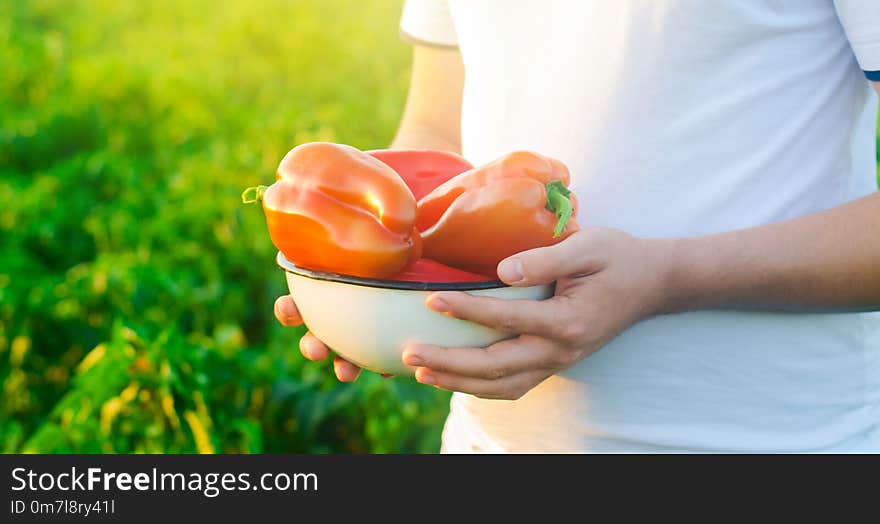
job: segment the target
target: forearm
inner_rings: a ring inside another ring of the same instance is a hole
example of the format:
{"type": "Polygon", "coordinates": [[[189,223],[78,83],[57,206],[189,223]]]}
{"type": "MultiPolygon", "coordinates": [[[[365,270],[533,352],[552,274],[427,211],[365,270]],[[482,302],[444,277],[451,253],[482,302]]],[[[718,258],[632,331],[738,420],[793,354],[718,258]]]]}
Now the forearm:
{"type": "Polygon", "coordinates": [[[666,271],[666,297],[663,309],[667,312],[730,307],[741,307],[761,309],[824,310],[880,309],[880,194],[875,194],[833,209],[774,224],[708,236],[659,241],[666,271]]]}
{"type": "Polygon", "coordinates": [[[433,149],[461,153],[460,119],[464,78],[464,68],[461,55],[457,50],[416,45],[413,51],[412,71],[408,96],[401,119],[400,125],[391,147],[397,149],[433,149]]]}

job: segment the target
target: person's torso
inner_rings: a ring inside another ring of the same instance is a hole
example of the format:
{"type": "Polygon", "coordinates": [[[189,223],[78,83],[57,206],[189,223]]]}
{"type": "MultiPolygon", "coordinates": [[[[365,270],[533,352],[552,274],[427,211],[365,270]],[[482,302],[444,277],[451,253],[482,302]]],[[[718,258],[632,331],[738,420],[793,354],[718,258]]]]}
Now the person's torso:
{"type": "MultiPolygon", "coordinates": [[[[693,236],[765,224],[836,206],[876,190],[875,140],[876,100],[855,61],[831,0],[638,0],[569,2],[549,0],[516,2],[451,0],[451,12],[466,70],[462,126],[463,154],[477,165],[516,149],[529,149],[553,156],[568,164],[580,203],[579,224],[617,227],[641,236],[693,236]]],[[[701,312],[659,317],[640,322],[593,355],[514,402],[487,401],[457,394],[452,415],[490,449],[532,451],[546,449],[577,451],[680,450],[880,450],[880,320],[875,314],[795,314],[727,312],[701,312]]]]}

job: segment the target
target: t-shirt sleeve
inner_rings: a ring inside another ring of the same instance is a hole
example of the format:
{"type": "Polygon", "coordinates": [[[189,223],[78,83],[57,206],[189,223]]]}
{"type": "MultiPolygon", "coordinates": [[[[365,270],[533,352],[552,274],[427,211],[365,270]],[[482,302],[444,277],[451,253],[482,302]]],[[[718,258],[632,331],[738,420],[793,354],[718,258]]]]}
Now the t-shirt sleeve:
{"type": "Polygon", "coordinates": [[[447,0],[406,0],[403,10],[400,23],[400,34],[403,39],[413,44],[453,48],[458,46],[457,39],[447,0]]]}
{"type": "Polygon", "coordinates": [[[880,0],[834,0],[837,12],[860,66],[870,80],[880,81],[880,0]]]}

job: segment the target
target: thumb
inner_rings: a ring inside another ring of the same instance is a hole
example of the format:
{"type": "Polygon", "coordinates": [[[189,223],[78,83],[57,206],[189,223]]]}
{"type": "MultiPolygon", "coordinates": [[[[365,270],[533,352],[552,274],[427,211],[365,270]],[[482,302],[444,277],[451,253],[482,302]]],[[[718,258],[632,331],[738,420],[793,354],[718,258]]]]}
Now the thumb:
{"type": "Polygon", "coordinates": [[[573,234],[563,241],[553,245],[524,251],[511,256],[501,261],[497,268],[498,277],[508,285],[519,286],[531,286],[551,283],[561,278],[592,272],[596,270],[584,266],[586,257],[583,242],[578,241],[579,234],[573,234]]]}

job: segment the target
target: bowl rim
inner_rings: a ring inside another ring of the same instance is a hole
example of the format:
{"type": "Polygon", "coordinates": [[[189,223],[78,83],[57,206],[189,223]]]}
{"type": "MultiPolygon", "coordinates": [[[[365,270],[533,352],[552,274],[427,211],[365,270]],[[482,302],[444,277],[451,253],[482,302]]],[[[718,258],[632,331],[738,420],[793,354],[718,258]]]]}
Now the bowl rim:
{"type": "Polygon", "coordinates": [[[341,274],[310,270],[296,266],[291,262],[279,251],[276,256],[276,262],[285,272],[315,280],[327,281],[343,283],[367,287],[403,290],[432,291],[460,291],[493,289],[509,287],[500,280],[493,280],[470,282],[427,282],[387,280],[364,278],[341,274]]]}

